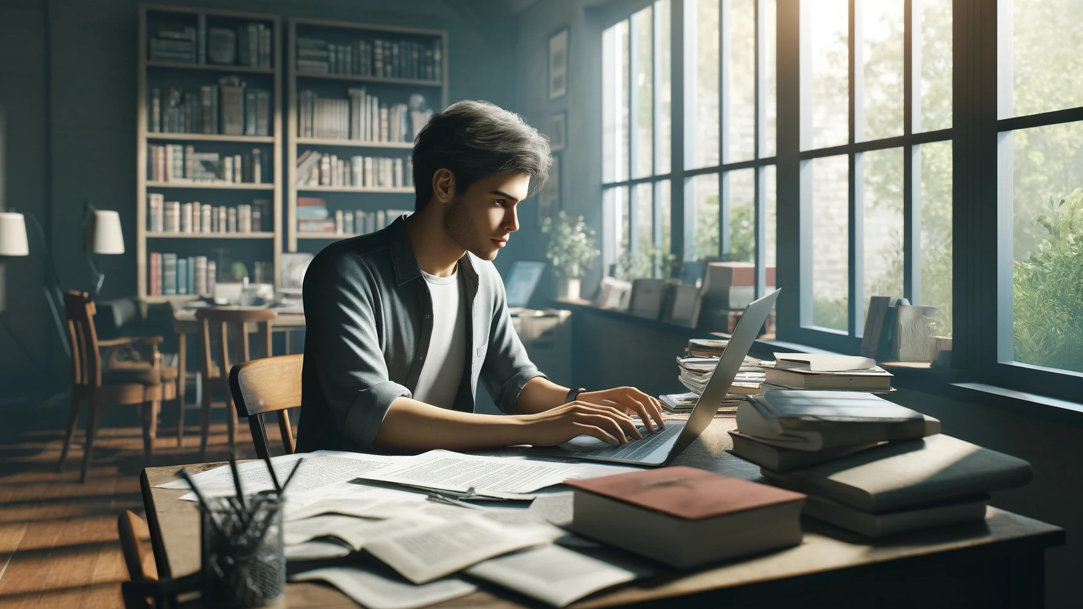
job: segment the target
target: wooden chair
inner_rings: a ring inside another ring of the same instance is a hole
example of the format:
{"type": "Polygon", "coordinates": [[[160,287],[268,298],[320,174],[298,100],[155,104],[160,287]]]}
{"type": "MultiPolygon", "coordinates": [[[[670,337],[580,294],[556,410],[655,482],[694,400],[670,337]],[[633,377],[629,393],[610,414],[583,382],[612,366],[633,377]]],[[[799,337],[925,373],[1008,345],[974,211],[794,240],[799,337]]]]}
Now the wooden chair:
{"type": "Polygon", "coordinates": [[[118,534],[123,556],[129,576],[129,581],[122,582],[121,589],[125,609],[148,609],[173,606],[176,594],[197,589],[201,575],[198,571],[190,575],[176,579],[165,578],[160,579],[155,560],[150,548],[150,531],[146,521],[130,510],[126,510],[118,516],[117,523],[118,534]]]}
{"type": "Polygon", "coordinates": [[[259,326],[260,340],[264,345],[265,355],[272,356],[271,323],[278,313],[268,308],[237,307],[209,307],[196,310],[195,316],[200,325],[200,347],[199,354],[202,385],[202,417],[200,450],[201,460],[205,460],[206,448],[209,433],[212,396],[221,394],[226,401],[229,444],[231,451],[235,444],[237,414],[232,407],[227,375],[233,361],[243,362],[251,359],[247,325],[252,322],[259,326]],[[229,344],[233,344],[233,357],[229,344]]]}
{"type": "Polygon", "coordinates": [[[100,411],[109,405],[139,404],[142,422],[144,450],[148,460],[152,453],[161,401],[176,398],[176,367],[162,366],[157,346],[163,340],[161,336],[123,337],[105,340],[98,339],[94,322],[95,306],[87,294],[70,290],[64,297],[68,329],[72,350],[73,382],[68,427],[57,470],[62,470],[75,434],[81,401],[87,401],[89,409],[85,448],[80,480],[85,482],[96,436],[100,411]],[[149,361],[140,361],[135,345],[150,346],[149,361]],[[101,348],[113,348],[104,366],[101,348]],[[128,354],[128,359],[123,359],[122,354],[128,354]]]}
{"type": "Polygon", "coordinates": [[[233,366],[230,372],[229,383],[237,414],[248,419],[257,456],[261,458],[270,457],[264,416],[271,413],[277,413],[279,432],[286,455],[294,453],[296,446],[288,410],[301,406],[301,382],[303,362],[303,355],[297,354],[256,359],[233,366]]]}

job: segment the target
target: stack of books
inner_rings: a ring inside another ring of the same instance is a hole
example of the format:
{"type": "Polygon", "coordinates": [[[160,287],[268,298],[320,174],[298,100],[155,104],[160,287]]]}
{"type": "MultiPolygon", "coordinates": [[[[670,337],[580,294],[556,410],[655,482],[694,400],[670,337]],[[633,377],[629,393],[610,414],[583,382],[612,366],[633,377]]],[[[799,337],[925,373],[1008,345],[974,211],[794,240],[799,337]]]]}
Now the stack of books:
{"type": "Polygon", "coordinates": [[[774,387],[798,389],[815,389],[848,390],[882,392],[891,391],[891,380],[893,375],[877,365],[875,361],[867,357],[826,354],[775,353],[775,362],[773,366],[765,366],[765,382],[774,387]]]}
{"type": "Polygon", "coordinates": [[[734,454],[761,466],[761,473],[775,485],[809,494],[805,514],[868,537],[882,537],[926,528],[983,520],[991,491],[1026,484],[1032,475],[1027,462],[940,433],[940,421],[868,393],[845,391],[768,390],[737,408],[738,431],[731,432],[734,454]]]}
{"type": "MultiPolygon", "coordinates": [[[[687,414],[693,409],[699,396],[706,387],[717,366],[722,353],[728,341],[716,339],[689,339],[685,355],[675,358],[679,369],[678,380],[689,392],[673,394],[664,394],[659,396],[664,412],[671,414],[687,414]]],[[[733,415],[745,395],[760,393],[764,377],[764,371],[760,360],[746,356],[743,363],[720,406],[716,414],[723,415],[733,415]]]]}

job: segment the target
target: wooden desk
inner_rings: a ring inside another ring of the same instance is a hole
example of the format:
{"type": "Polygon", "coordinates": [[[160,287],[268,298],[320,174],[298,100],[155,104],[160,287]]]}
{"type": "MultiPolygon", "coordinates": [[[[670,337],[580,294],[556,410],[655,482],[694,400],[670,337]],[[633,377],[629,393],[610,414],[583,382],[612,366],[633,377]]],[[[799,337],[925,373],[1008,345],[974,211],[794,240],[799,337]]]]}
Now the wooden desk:
{"type": "MultiPolygon", "coordinates": [[[[1007,607],[1032,608],[1044,606],[1044,549],[1065,543],[1063,529],[995,508],[989,508],[985,522],[938,529],[874,541],[866,540],[814,520],[804,519],[804,542],[796,547],[753,557],[720,563],[716,566],[683,574],[660,569],[655,576],[573,604],[578,608],[610,607],[631,605],[661,607],[821,607],[835,609],[841,606],[866,607],[1007,607]]],[[[141,484],[160,574],[177,577],[199,569],[198,519],[195,505],[177,500],[183,491],[151,488],[155,484],[171,479],[176,467],[145,468],[141,484]]],[[[732,419],[717,419],[700,440],[689,447],[677,462],[747,478],[758,475],[756,467],[723,452],[728,446],[732,419]]],[[[358,606],[331,587],[312,583],[287,584],[286,600],[278,605],[293,608],[358,606]]],[[[436,606],[506,608],[540,605],[489,584],[477,593],[436,606]]]]}
{"type": "MultiPolygon", "coordinates": [[[[177,398],[180,405],[178,409],[178,445],[180,445],[183,437],[186,375],[187,339],[187,334],[197,334],[200,329],[200,325],[195,318],[195,309],[173,309],[173,327],[178,339],[178,379],[177,398]]],[[[301,313],[279,313],[272,323],[272,331],[284,331],[288,333],[306,328],[305,314],[301,313]]],[[[287,355],[289,352],[289,334],[287,334],[287,355]]],[[[221,307],[225,308],[243,308],[241,307],[221,307]]]]}

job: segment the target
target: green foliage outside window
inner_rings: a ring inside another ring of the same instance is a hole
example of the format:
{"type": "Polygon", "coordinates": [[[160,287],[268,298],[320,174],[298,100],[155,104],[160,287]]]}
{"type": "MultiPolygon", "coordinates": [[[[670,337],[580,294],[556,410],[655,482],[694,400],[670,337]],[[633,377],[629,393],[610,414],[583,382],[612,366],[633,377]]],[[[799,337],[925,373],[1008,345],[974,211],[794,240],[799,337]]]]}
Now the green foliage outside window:
{"type": "Polygon", "coordinates": [[[551,217],[544,217],[541,227],[542,234],[547,235],[546,258],[553,270],[555,276],[559,278],[581,278],[588,272],[594,260],[600,253],[596,245],[596,231],[587,225],[583,216],[569,216],[561,209],[555,220],[551,217]]]}
{"type": "Polygon", "coordinates": [[[1050,199],[1046,210],[1038,216],[1036,224],[1046,235],[1025,259],[1016,261],[1014,267],[1014,356],[1016,360],[1038,365],[1083,372],[1083,190],[1077,190],[1057,203],[1050,199]]]}

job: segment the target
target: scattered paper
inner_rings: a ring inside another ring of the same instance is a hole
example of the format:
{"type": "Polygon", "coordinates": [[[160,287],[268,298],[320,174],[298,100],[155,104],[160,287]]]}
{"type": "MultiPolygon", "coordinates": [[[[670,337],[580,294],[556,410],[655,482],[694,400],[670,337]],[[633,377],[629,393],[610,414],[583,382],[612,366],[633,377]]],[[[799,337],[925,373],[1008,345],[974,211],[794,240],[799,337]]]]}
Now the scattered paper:
{"type": "Polygon", "coordinates": [[[332,585],[361,605],[370,609],[409,609],[426,606],[466,595],[476,591],[477,587],[458,578],[443,579],[422,585],[416,585],[385,576],[371,570],[356,566],[322,568],[296,574],[290,577],[290,581],[323,581],[332,585]]]}
{"type": "Polygon", "coordinates": [[[341,558],[349,555],[353,550],[345,544],[334,541],[312,540],[303,543],[284,546],[284,554],[287,561],[310,560],[341,558]]]}
{"type": "Polygon", "coordinates": [[[515,498],[533,498],[530,494],[540,489],[562,483],[565,479],[598,477],[637,469],[630,467],[590,463],[538,460],[522,457],[469,455],[442,450],[433,450],[419,455],[408,457],[384,469],[361,475],[363,479],[464,493],[472,488],[479,494],[494,497],[515,498]]]}
{"type": "Polygon", "coordinates": [[[366,550],[412,582],[425,583],[461,570],[480,561],[513,551],[547,542],[544,536],[534,531],[522,531],[500,525],[471,511],[464,518],[415,528],[410,531],[381,538],[366,545],[366,550]]]}
{"type": "Polygon", "coordinates": [[[338,515],[325,515],[286,523],[283,538],[285,545],[298,544],[322,537],[334,537],[342,540],[355,550],[361,550],[368,543],[404,531],[409,531],[422,526],[443,523],[444,519],[415,513],[396,518],[377,520],[338,515]]]}
{"type": "Polygon", "coordinates": [[[468,574],[518,592],[557,607],[562,607],[593,592],[650,575],[645,568],[600,560],[559,546],[549,545],[487,560],[466,569],[468,574]]]}

